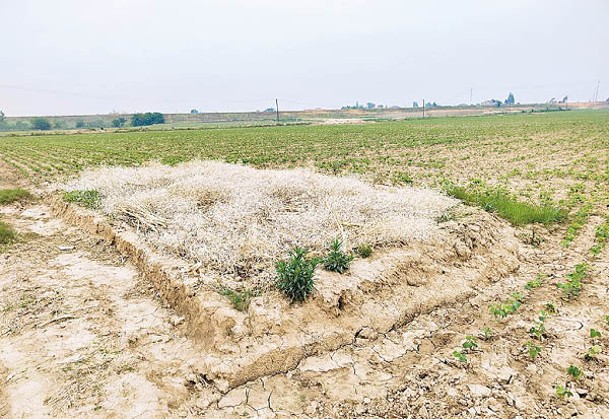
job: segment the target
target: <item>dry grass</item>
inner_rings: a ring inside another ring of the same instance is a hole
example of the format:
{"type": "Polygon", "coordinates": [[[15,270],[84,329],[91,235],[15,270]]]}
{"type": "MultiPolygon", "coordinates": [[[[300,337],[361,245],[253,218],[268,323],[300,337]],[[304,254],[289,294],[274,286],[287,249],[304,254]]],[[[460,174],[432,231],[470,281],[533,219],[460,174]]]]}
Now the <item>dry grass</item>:
{"type": "Polygon", "coordinates": [[[275,277],[274,264],[297,245],[320,253],[334,237],[341,239],[349,250],[364,244],[376,247],[403,244],[409,241],[429,239],[436,229],[435,219],[458,201],[426,189],[376,187],[353,178],[324,176],[308,170],[260,170],[243,166],[208,161],[187,163],[174,167],[155,164],[139,168],[107,168],[85,171],[79,179],[65,186],[65,190],[97,190],[102,197],[101,210],[116,220],[138,230],[148,243],[159,249],[201,264],[208,273],[246,279],[250,285],[262,286],[275,277]]]}

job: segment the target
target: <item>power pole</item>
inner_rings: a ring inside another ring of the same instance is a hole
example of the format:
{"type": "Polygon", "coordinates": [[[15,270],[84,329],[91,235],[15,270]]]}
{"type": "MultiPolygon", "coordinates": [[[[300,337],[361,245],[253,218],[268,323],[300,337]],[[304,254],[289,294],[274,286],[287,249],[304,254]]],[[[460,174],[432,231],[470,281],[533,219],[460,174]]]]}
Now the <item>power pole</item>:
{"type": "Polygon", "coordinates": [[[279,113],[278,100],[276,97],[276,114],[277,124],[279,124],[279,113]]]}
{"type": "Polygon", "coordinates": [[[595,91],[594,98],[594,102],[596,103],[598,99],[598,95],[600,83],[600,79],[597,83],[597,85],[595,91]]]}
{"type": "Polygon", "coordinates": [[[472,103],[473,89],[474,88],[470,88],[470,97],[469,104],[471,107],[472,103]]]}
{"type": "Polygon", "coordinates": [[[425,118],[425,102],[424,98],[422,102],[423,106],[422,108],[423,110],[423,118],[425,118]]]}

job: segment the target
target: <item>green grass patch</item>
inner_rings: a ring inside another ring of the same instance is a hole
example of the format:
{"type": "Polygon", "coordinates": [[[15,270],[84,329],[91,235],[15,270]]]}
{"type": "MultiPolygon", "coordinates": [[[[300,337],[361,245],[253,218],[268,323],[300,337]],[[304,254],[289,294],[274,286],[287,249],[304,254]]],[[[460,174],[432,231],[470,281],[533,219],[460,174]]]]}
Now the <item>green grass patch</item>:
{"type": "Polygon", "coordinates": [[[472,185],[472,187],[456,186],[451,185],[445,188],[448,194],[471,205],[476,205],[491,213],[496,213],[510,222],[514,225],[524,225],[533,223],[550,224],[560,222],[565,218],[564,211],[551,205],[538,205],[521,201],[512,196],[508,191],[500,188],[493,188],[476,185],[472,185]]]}
{"type": "Polygon", "coordinates": [[[32,199],[32,195],[29,191],[22,189],[18,188],[16,189],[0,189],[0,205],[10,204],[17,201],[21,201],[28,200],[32,199]]]}
{"type": "Polygon", "coordinates": [[[13,228],[8,224],[4,222],[0,221],[0,249],[4,246],[8,245],[16,241],[17,237],[17,234],[13,228]]]}
{"type": "Polygon", "coordinates": [[[101,201],[101,196],[98,191],[94,190],[75,190],[77,191],[65,192],[63,195],[64,200],[71,202],[90,209],[95,209],[100,207],[101,201]]]}

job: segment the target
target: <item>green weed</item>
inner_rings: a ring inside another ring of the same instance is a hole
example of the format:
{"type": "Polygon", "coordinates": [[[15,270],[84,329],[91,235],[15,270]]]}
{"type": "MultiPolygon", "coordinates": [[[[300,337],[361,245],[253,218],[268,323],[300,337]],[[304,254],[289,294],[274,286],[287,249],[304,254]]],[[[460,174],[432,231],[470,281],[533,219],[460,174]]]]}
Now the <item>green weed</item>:
{"type": "Polygon", "coordinates": [[[342,273],[348,270],[350,264],[353,259],[353,255],[345,253],[341,248],[342,246],[342,242],[336,238],[330,245],[330,249],[329,252],[322,260],[323,265],[326,270],[335,272],[342,273]]]}
{"type": "Polygon", "coordinates": [[[496,213],[510,222],[515,225],[523,225],[533,223],[550,224],[560,222],[564,219],[564,213],[561,209],[546,205],[537,205],[519,201],[504,189],[498,188],[490,188],[478,187],[468,188],[461,186],[448,186],[447,189],[448,194],[469,204],[477,205],[489,212],[496,213]]]}
{"type": "Polygon", "coordinates": [[[31,200],[33,196],[29,191],[22,189],[18,188],[16,189],[0,189],[0,205],[5,205],[10,204],[14,202],[19,201],[31,200]]]}
{"type": "Polygon", "coordinates": [[[304,301],[314,291],[314,271],[319,261],[316,259],[308,260],[306,257],[306,250],[298,247],[290,251],[288,261],[279,261],[276,268],[279,276],[278,288],[289,298],[291,302],[298,301],[304,301]]]}
{"type": "Polygon", "coordinates": [[[0,220],[0,246],[5,246],[11,244],[17,240],[17,234],[13,228],[8,224],[0,220]]]}
{"type": "Polygon", "coordinates": [[[64,192],[63,196],[64,200],[65,200],[90,209],[94,209],[98,208],[101,204],[101,196],[98,191],[94,190],[74,190],[76,191],[64,192]]]}
{"type": "Polygon", "coordinates": [[[371,246],[368,244],[361,244],[356,248],[356,252],[359,256],[363,258],[367,258],[371,255],[373,250],[371,246]]]}

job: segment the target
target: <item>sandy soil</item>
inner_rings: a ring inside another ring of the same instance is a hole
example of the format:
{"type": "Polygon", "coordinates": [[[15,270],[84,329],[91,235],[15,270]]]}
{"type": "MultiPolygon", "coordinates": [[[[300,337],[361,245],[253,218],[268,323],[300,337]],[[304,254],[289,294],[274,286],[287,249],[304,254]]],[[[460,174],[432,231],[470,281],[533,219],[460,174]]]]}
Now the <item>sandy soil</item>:
{"type": "MultiPolygon", "coordinates": [[[[584,257],[591,244],[594,227],[601,221],[595,217],[568,250],[560,246],[560,233],[538,230],[545,240],[539,248],[521,242],[517,269],[500,273],[490,281],[482,282],[468,297],[405,320],[402,324],[383,333],[364,327],[344,346],[310,355],[285,372],[259,378],[230,388],[219,389],[199,368],[206,349],[189,337],[181,317],[162,303],[152,285],[112,245],[51,215],[50,207],[43,202],[2,207],[1,218],[15,227],[24,238],[0,256],[0,414],[4,417],[211,417],[382,417],[567,417],[577,415],[600,418],[609,416],[608,326],[602,316],[609,314],[608,288],[609,266],[607,249],[597,260],[589,260],[591,268],[578,300],[564,300],[556,286],[584,257]],[[488,305],[506,300],[516,290],[524,295],[522,307],[503,321],[489,314],[488,305]],[[528,332],[545,304],[552,301],[558,311],[546,320],[547,334],[541,341],[531,338],[528,332]],[[457,361],[451,353],[460,348],[467,334],[476,336],[478,347],[468,352],[468,364],[457,361]],[[542,272],[549,276],[540,288],[525,290],[524,285],[542,272]],[[530,340],[541,348],[540,356],[532,360],[522,346],[530,340]],[[562,384],[572,391],[573,397],[559,398],[555,393],[555,384],[562,384]],[[585,373],[576,381],[565,370],[573,363],[585,373]],[[586,360],[584,355],[593,344],[603,349],[594,359],[586,360]],[[493,330],[490,339],[480,335],[485,326],[493,330]],[[590,338],[590,328],[600,330],[601,338],[590,338]]],[[[19,179],[6,176],[2,187],[14,186],[19,179]]],[[[529,229],[513,232],[524,237],[529,229]]]]}

